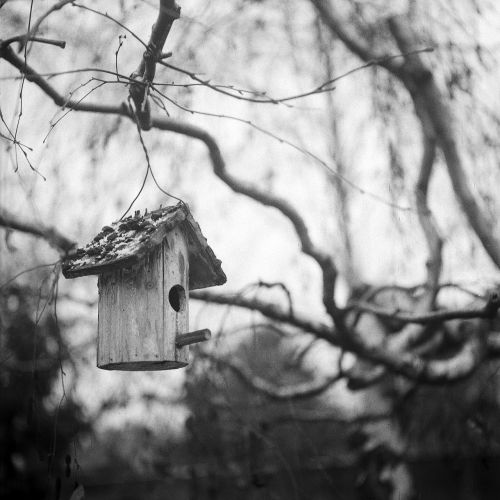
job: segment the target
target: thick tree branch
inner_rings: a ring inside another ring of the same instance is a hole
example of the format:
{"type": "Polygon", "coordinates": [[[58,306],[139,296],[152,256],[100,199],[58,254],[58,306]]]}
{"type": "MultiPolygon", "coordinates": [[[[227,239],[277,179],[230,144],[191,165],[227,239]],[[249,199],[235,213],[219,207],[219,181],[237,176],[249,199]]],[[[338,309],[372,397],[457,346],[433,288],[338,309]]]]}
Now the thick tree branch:
{"type": "Polygon", "coordinates": [[[73,0],[61,0],[52,6],[42,15],[36,20],[32,27],[30,31],[24,38],[25,41],[27,37],[32,37],[36,36],[40,27],[42,23],[49,15],[58,10],[59,10],[69,3],[72,3],[73,0]]]}
{"type": "MultiPolygon", "coordinates": [[[[357,289],[361,288],[363,284],[355,268],[354,261],[354,256],[349,225],[350,218],[348,193],[345,184],[342,180],[346,173],[341,143],[339,139],[338,118],[338,111],[335,105],[333,93],[326,93],[325,99],[330,118],[329,123],[331,131],[330,144],[330,154],[336,165],[340,176],[328,177],[328,181],[332,183],[337,196],[337,203],[338,209],[335,211],[337,216],[337,221],[340,232],[342,247],[341,263],[344,271],[342,274],[346,280],[351,290],[357,289]]],[[[316,26],[320,55],[324,58],[326,74],[325,78],[330,80],[334,72],[334,67],[330,47],[326,40],[318,19],[316,26]]]]}
{"type": "MultiPolygon", "coordinates": [[[[471,338],[466,339],[460,351],[449,358],[444,360],[429,360],[410,352],[401,352],[385,345],[369,345],[355,331],[351,332],[348,341],[327,326],[316,323],[300,318],[290,318],[289,314],[276,306],[253,299],[246,299],[239,296],[229,296],[219,295],[204,291],[194,291],[191,298],[219,304],[232,305],[258,311],[271,319],[288,323],[327,341],[331,344],[357,355],[366,360],[383,366],[389,370],[413,380],[429,384],[437,384],[460,380],[467,377],[476,369],[487,354],[485,347],[486,339],[480,339],[478,335],[471,334],[471,338]]],[[[481,311],[489,311],[486,317],[490,318],[493,311],[485,308],[481,311]]],[[[474,318],[478,317],[478,311],[474,311],[474,318]]],[[[489,307],[498,307],[496,301],[493,301],[494,305],[489,307]]],[[[490,345],[497,346],[493,340],[490,345]]]]}
{"type": "Polygon", "coordinates": [[[45,227],[41,225],[23,221],[18,218],[4,209],[0,207],[0,226],[26,233],[46,239],[52,246],[60,250],[64,254],[65,254],[77,245],[76,243],[63,236],[57,229],[50,227],[45,227]]]}
{"type": "MultiPolygon", "coordinates": [[[[428,313],[434,309],[442,266],[442,240],[432,213],[428,205],[428,189],[436,155],[436,142],[432,133],[423,128],[423,150],[419,176],[415,188],[415,200],[418,212],[418,219],[426,240],[428,251],[428,256],[426,264],[427,272],[424,295],[416,304],[414,314],[418,315],[428,313]]],[[[408,324],[396,335],[390,338],[389,344],[394,350],[404,351],[413,347],[424,338],[428,330],[424,324],[408,324]]]]}
{"type": "Polygon", "coordinates": [[[156,64],[160,61],[163,48],[174,21],[180,17],[180,8],[174,0],[160,0],[159,12],[157,20],[153,26],[149,42],[140,64],[136,71],[130,77],[135,81],[130,84],[130,94],[135,106],[137,118],[142,129],[149,130],[152,125],[151,121],[150,106],[148,100],[149,87],[153,82],[156,71],[156,64]]]}
{"type": "Polygon", "coordinates": [[[416,204],[418,211],[419,222],[424,233],[428,249],[427,272],[426,287],[430,295],[425,308],[432,309],[437,294],[442,265],[442,250],[443,242],[438,230],[436,222],[429,208],[427,199],[428,195],[428,188],[436,154],[436,142],[435,138],[424,130],[423,133],[423,153],[419,176],[415,191],[416,204]]]}
{"type": "Polygon", "coordinates": [[[334,35],[338,37],[346,46],[352,52],[357,55],[363,60],[383,67],[396,74],[402,65],[392,57],[387,54],[378,51],[377,48],[367,44],[356,34],[350,31],[348,27],[350,23],[343,19],[335,6],[336,2],[329,0],[311,0],[311,2],[319,13],[321,19],[334,35]]]}
{"type": "MultiPolygon", "coordinates": [[[[454,190],[462,208],[471,226],[482,243],[486,251],[495,264],[500,268],[500,241],[495,235],[496,223],[491,220],[480,206],[469,185],[458,146],[453,115],[433,76],[431,69],[426,65],[420,55],[415,54],[406,58],[402,79],[413,98],[416,109],[427,116],[433,128],[436,139],[444,155],[448,171],[454,190]]],[[[402,17],[394,17],[389,20],[389,27],[400,49],[405,50],[416,46],[417,42],[410,28],[402,17]]]]}
{"type": "MultiPolygon", "coordinates": [[[[334,302],[334,294],[337,272],[333,259],[327,254],[316,247],[310,238],[308,229],[304,221],[297,211],[288,202],[273,195],[262,191],[251,184],[240,180],[230,174],[226,169],[225,163],[217,143],[213,137],[203,129],[187,124],[178,124],[176,132],[184,134],[191,137],[200,139],[208,147],[215,175],[219,178],[234,191],[244,195],[264,205],[278,209],[292,224],[301,243],[303,253],[312,257],[318,264],[322,270],[323,288],[323,299],[327,312],[335,319],[341,319],[341,315],[334,302]]],[[[164,119],[153,119],[152,126],[159,129],[172,130],[170,123],[164,119]]]]}
{"type": "MultiPolygon", "coordinates": [[[[495,264],[500,268],[500,241],[496,236],[495,223],[480,206],[468,183],[458,145],[452,113],[434,78],[431,70],[424,62],[420,54],[410,52],[417,44],[411,29],[401,15],[389,19],[389,28],[401,51],[406,54],[404,63],[400,64],[392,60],[385,62],[383,58],[378,64],[388,70],[404,84],[413,99],[417,114],[424,127],[431,125],[437,142],[444,155],[449,175],[456,195],[470,225],[478,237],[487,253],[495,264]]],[[[311,0],[325,24],[352,52],[365,61],[381,58],[373,47],[367,45],[358,35],[348,31],[346,22],[335,8],[331,0],[311,0]]]]}
{"type": "Polygon", "coordinates": [[[460,351],[446,360],[428,360],[412,353],[395,351],[380,345],[374,346],[367,346],[360,344],[354,353],[375,363],[379,363],[392,371],[418,382],[430,384],[439,384],[459,381],[469,376],[479,367],[486,356],[485,343],[476,334],[470,339],[465,341],[460,351]]]}
{"type": "MultiPolygon", "coordinates": [[[[427,133],[431,130],[444,154],[453,186],[472,227],[482,242],[487,252],[496,264],[500,264],[500,246],[493,234],[494,225],[481,211],[466,182],[451,123],[451,116],[428,69],[424,67],[420,55],[407,55],[404,64],[380,61],[379,65],[384,67],[403,82],[414,99],[416,108],[424,129],[427,133]],[[408,66],[409,60],[417,60],[421,65],[418,72],[408,66]]],[[[365,358],[389,367],[395,371],[400,370],[415,379],[434,381],[439,380],[445,381],[454,378],[462,378],[475,369],[482,358],[482,351],[475,340],[465,342],[460,354],[447,361],[426,362],[418,357],[406,352],[402,353],[399,364],[392,345],[384,352],[377,346],[371,349],[363,344],[363,339],[356,337],[354,350],[365,358]]],[[[365,61],[380,59],[381,55],[373,48],[364,43],[360,37],[346,29],[347,24],[328,0],[311,0],[317,9],[322,19],[332,32],[339,37],[350,50],[365,61]]],[[[437,282],[440,266],[440,239],[430,218],[428,210],[424,210],[421,222],[428,242],[429,250],[428,284],[434,287],[437,282]]],[[[431,145],[427,142],[421,171],[419,189],[420,195],[426,194],[428,178],[434,155],[431,145]]],[[[406,315],[396,314],[404,321],[415,322],[442,321],[454,316],[453,312],[448,311],[421,315],[406,315]]],[[[405,37],[393,29],[393,33],[402,52],[406,53],[414,47],[414,43],[402,43],[405,37]]],[[[458,311],[460,317],[483,317],[491,313],[490,309],[486,311],[458,311]]],[[[383,311],[370,304],[366,304],[371,312],[383,317],[383,311]]],[[[420,328],[410,328],[406,329],[420,333],[420,328]]],[[[419,195],[421,206],[424,198],[419,195]]],[[[387,314],[386,318],[395,317],[387,314]]]]}

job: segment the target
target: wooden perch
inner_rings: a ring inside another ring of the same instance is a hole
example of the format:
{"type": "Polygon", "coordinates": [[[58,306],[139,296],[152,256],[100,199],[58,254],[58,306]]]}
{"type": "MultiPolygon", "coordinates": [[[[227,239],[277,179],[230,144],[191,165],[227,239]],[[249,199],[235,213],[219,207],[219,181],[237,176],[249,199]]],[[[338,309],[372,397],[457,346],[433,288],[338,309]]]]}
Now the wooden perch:
{"type": "Polygon", "coordinates": [[[211,333],[209,329],[203,329],[183,334],[179,334],[176,338],[176,345],[178,348],[189,345],[205,341],[210,340],[211,336],[211,333]]]}

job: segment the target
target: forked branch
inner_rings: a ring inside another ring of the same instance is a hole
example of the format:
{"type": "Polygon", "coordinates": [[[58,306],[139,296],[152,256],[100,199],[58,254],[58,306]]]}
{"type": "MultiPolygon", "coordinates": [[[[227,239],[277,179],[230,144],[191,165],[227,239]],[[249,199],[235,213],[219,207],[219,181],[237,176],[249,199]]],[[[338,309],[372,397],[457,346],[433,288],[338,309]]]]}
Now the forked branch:
{"type": "Polygon", "coordinates": [[[389,19],[388,25],[393,37],[402,53],[406,55],[403,64],[393,60],[385,61],[377,48],[367,44],[360,36],[347,28],[349,24],[338,11],[331,0],[311,0],[325,25],[331,30],[333,34],[339,37],[349,50],[365,61],[378,60],[378,64],[386,69],[401,81],[408,91],[415,105],[416,112],[424,128],[430,126],[440,149],[442,150],[455,194],[471,227],[481,242],[485,250],[497,267],[500,267],[500,241],[497,235],[495,222],[480,205],[469,184],[458,145],[458,141],[455,130],[453,117],[446,100],[434,78],[433,71],[424,61],[421,55],[412,51],[418,45],[414,33],[402,15],[389,19]]]}

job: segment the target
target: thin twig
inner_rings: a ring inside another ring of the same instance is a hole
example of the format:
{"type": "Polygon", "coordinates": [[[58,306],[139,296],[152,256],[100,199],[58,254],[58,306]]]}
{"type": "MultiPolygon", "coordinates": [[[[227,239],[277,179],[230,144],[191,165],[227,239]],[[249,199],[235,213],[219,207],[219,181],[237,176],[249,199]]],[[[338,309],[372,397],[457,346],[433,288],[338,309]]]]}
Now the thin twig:
{"type": "Polygon", "coordinates": [[[0,49],[5,46],[7,46],[15,42],[22,42],[25,46],[27,42],[35,42],[50,45],[57,46],[64,49],[66,45],[66,42],[61,40],[49,39],[41,37],[22,35],[18,35],[1,41],[0,44],[0,49]]]}
{"type": "Polygon", "coordinates": [[[34,271],[48,267],[52,267],[56,265],[56,264],[61,261],[56,261],[51,263],[38,265],[28,269],[26,269],[18,273],[8,280],[0,285],[0,290],[8,286],[8,285],[16,280],[23,275],[34,271]]]}

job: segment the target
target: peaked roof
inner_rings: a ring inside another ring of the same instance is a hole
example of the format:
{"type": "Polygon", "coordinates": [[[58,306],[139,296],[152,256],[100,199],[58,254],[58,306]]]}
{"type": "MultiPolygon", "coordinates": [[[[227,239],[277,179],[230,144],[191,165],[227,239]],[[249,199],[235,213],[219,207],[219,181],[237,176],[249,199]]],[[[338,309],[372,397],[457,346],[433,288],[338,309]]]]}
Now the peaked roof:
{"type": "Polygon", "coordinates": [[[117,268],[128,267],[138,262],[148,253],[162,242],[167,233],[178,227],[184,232],[188,246],[190,274],[189,279],[189,289],[195,289],[224,284],[227,278],[221,267],[221,261],[217,258],[204,237],[199,226],[192,216],[188,207],[184,202],[179,204],[159,209],[141,216],[139,212],[122,220],[115,222],[110,226],[104,226],[89,244],[72,252],[64,261],[62,267],[63,275],[67,278],[74,278],[87,275],[98,275],[117,268]]]}

